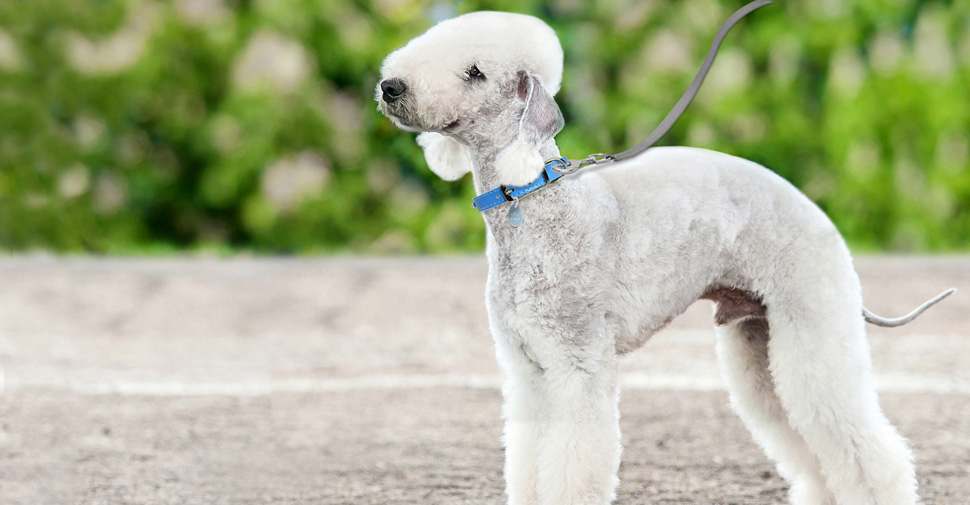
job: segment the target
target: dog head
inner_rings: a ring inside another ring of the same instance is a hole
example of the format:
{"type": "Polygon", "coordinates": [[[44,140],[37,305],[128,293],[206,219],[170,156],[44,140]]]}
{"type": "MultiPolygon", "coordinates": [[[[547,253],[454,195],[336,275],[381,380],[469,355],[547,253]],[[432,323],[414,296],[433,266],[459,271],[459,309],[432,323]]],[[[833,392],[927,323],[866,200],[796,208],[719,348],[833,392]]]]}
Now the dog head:
{"type": "Polygon", "coordinates": [[[562,128],[564,121],[553,97],[561,84],[563,53],[557,37],[550,27],[537,18],[519,14],[492,12],[476,12],[440,22],[387,57],[382,66],[382,76],[375,93],[381,111],[400,128],[421,133],[418,138],[431,170],[444,179],[455,180],[471,170],[476,158],[490,160],[501,184],[520,185],[530,182],[541,173],[544,161],[538,152],[542,145],[562,128]]]}

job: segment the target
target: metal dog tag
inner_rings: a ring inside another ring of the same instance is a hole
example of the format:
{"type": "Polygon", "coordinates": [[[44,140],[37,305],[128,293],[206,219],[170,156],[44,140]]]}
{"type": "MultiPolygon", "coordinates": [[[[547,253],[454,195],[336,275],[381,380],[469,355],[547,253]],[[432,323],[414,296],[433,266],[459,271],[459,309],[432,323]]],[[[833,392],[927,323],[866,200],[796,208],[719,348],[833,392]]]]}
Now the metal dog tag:
{"type": "Polygon", "coordinates": [[[523,221],[523,215],[520,207],[518,201],[514,201],[511,206],[508,213],[509,221],[512,227],[517,227],[521,225],[523,221]]]}

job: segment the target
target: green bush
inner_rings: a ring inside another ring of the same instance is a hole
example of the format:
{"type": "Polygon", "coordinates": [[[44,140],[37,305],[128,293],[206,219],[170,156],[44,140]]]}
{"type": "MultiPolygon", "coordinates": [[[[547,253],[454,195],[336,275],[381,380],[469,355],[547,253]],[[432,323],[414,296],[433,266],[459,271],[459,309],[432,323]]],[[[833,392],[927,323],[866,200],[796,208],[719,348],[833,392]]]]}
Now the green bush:
{"type": "MultiPolygon", "coordinates": [[[[428,170],[411,134],[395,130],[377,111],[372,98],[382,58],[440,18],[478,9],[514,10],[543,17],[559,32],[567,56],[564,83],[558,99],[568,123],[558,140],[566,156],[618,151],[637,143],[660,121],[691,80],[717,27],[740,3],[709,0],[658,2],[619,0],[591,2],[481,1],[449,2],[310,0],[92,0],[86,1],[10,0],[0,3],[0,249],[113,253],[194,250],[312,253],[342,251],[380,253],[443,252],[482,249],[484,224],[469,203],[474,191],[468,177],[459,184],[437,180],[428,170]]],[[[833,1],[795,0],[757,10],[732,31],[699,97],[662,143],[706,147],[749,158],[768,166],[806,191],[833,219],[855,248],[910,251],[967,250],[970,240],[970,3],[866,0],[851,4],[833,1]]]]}

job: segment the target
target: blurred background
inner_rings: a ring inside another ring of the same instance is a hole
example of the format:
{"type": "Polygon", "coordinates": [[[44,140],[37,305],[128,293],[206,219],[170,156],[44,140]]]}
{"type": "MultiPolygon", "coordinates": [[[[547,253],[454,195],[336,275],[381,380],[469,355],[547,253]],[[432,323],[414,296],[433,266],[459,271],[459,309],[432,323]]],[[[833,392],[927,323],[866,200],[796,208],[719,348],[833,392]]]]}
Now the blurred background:
{"type": "MultiPolygon", "coordinates": [[[[9,0],[0,3],[0,250],[135,254],[174,252],[308,254],[337,252],[379,254],[473,251],[484,248],[483,221],[469,203],[474,192],[469,176],[457,184],[437,180],[428,170],[412,133],[398,131],[378,113],[372,98],[382,57],[441,19],[484,8],[540,15],[558,31],[565,49],[566,69],[559,101],[568,124],[557,139],[565,156],[618,151],[638,143],[660,121],[690,82],[721,22],[744,2],[713,0],[506,1],[322,0],[9,0]]],[[[661,144],[682,144],[719,150],[763,163],[797,185],[827,212],[857,251],[968,251],[970,241],[970,1],[788,0],[755,12],[733,29],[697,99],[661,144]]]]}

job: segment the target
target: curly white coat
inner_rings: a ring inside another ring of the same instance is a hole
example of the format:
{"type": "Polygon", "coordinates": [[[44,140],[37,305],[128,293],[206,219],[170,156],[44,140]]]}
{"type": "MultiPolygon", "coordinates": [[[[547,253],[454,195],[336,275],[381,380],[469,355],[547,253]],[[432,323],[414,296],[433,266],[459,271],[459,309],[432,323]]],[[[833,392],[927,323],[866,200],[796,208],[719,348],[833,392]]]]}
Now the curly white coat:
{"type": "MultiPolygon", "coordinates": [[[[870,377],[871,365],[863,320],[860,284],[842,237],[821,210],[781,177],[753,162],[700,148],[657,148],[606,169],[568,177],[520,201],[526,222],[517,228],[510,227],[504,205],[485,211],[489,271],[486,300],[497,356],[506,377],[504,400],[507,496],[510,505],[606,504],[614,500],[621,449],[618,422],[618,356],[637,348],[700,297],[716,300],[717,350],[733,407],[791,485],[790,502],[796,505],[912,505],[917,499],[911,451],[880,410],[870,377]]],[[[396,79],[396,86],[376,89],[381,110],[400,127],[417,132],[431,170],[451,181],[470,171],[479,194],[500,185],[521,185],[539,176],[544,160],[560,154],[553,138],[564,123],[553,96],[560,87],[563,53],[553,30],[535,17],[482,11],[441,22],[388,57],[382,67],[382,85],[396,79]]]]}

